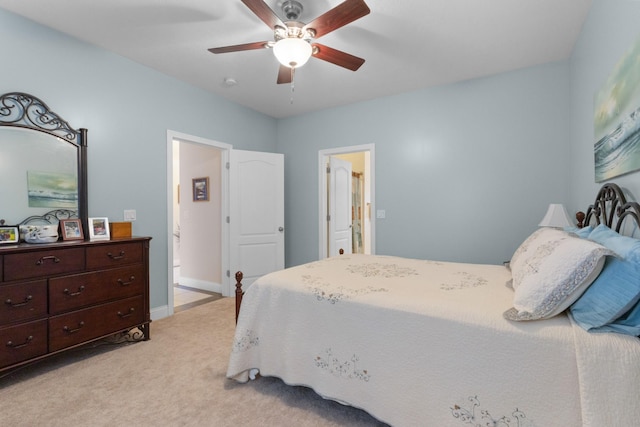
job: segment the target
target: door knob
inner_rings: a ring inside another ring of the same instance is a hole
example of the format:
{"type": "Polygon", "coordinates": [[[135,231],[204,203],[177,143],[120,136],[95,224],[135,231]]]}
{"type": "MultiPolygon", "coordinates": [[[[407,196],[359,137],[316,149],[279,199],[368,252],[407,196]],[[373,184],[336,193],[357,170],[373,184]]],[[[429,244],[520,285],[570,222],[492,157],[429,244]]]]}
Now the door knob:
{"type": "Polygon", "coordinates": [[[282,226],[278,228],[278,231],[283,232],[284,230],[284,226],[283,228],[282,226]]]}

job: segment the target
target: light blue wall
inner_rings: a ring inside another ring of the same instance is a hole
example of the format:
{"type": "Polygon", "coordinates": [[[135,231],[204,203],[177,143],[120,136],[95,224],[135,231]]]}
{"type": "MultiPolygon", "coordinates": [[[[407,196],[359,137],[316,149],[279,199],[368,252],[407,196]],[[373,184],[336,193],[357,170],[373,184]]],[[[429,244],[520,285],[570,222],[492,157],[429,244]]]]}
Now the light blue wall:
{"type": "MultiPolygon", "coordinates": [[[[571,162],[569,186],[571,197],[570,205],[574,208],[583,210],[593,202],[600,184],[595,183],[593,150],[594,144],[593,119],[594,109],[594,95],[605,82],[619,61],[632,45],[640,41],[640,0],[594,0],[592,8],[584,25],[581,34],[570,61],[571,67],[571,109],[570,146],[571,162]]],[[[640,198],[640,171],[612,179],[636,198],[640,198]]]]}
{"type": "Polygon", "coordinates": [[[560,62],[486,78],[389,97],[282,120],[278,124],[278,151],[285,153],[287,248],[287,266],[318,259],[318,150],[363,144],[375,144],[376,164],[376,209],[386,209],[386,219],[376,221],[376,252],[419,258],[497,264],[509,259],[520,242],[537,227],[549,203],[563,203],[567,196],[569,82],[567,62],[560,62]]]}
{"type": "Polygon", "coordinates": [[[236,148],[260,151],[274,151],[276,147],[276,120],[183,83],[126,59],[31,22],[0,9],[0,51],[3,59],[0,68],[0,93],[19,91],[28,93],[39,98],[76,128],[88,128],[89,200],[89,216],[107,216],[113,220],[122,220],[123,209],[137,209],[137,220],[133,225],[133,234],[151,236],[151,308],[167,305],[167,182],[166,133],[171,130],[231,144],[236,148]]]}
{"type": "MultiPolygon", "coordinates": [[[[151,306],[158,307],[167,304],[166,129],[232,144],[235,148],[285,153],[286,194],[287,266],[295,265],[318,258],[318,150],[371,143],[376,147],[376,208],[386,210],[387,219],[377,221],[377,253],[455,261],[499,263],[509,258],[519,243],[535,228],[549,203],[562,202],[573,212],[591,202],[599,185],[593,182],[592,96],[639,34],[640,2],[633,0],[596,0],[571,60],[322,111],[278,121],[237,105],[105,51],[0,10],[0,48],[5,59],[0,68],[0,92],[23,91],[39,97],[74,126],[89,128],[89,214],[121,219],[123,209],[136,209],[138,216],[133,233],[153,236],[151,255],[151,306]]],[[[615,180],[636,194],[640,194],[640,175],[636,173],[615,180]]]]}

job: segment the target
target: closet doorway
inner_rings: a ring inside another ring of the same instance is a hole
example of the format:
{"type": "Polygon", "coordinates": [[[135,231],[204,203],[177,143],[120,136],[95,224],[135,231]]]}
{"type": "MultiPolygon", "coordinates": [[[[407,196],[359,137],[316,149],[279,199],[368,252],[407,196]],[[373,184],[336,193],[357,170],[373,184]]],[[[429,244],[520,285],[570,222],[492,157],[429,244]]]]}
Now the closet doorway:
{"type": "Polygon", "coordinates": [[[319,151],[319,190],[320,222],[319,227],[320,259],[336,255],[341,248],[349,253],[375,254],[375,222],[371,214],[374,210],[375,180],[375,161],[374,144],[365,145],[323,150],[319,151]]]}
{"type": "Polygon", "coordinates": [[[169,187],[171,191],[171,208],[169,212],[170,237],[169,242],[169,265],[168,314],[211,301],[222,297],[225,284],[225,273],[228,262],[228,253],[222,249],[228,246],[228,226],[225,220],[228,210],[228,172],[227,166],[231,146],[213,141],[168,131],[168,144],[170,148],[171,170],[169,187]]]}

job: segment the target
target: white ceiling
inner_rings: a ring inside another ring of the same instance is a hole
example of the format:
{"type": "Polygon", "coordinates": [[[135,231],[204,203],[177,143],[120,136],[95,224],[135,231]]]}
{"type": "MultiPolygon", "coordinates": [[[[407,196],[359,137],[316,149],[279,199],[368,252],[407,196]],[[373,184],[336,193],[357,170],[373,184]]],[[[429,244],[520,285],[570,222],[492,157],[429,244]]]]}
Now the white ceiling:
{"type": "MultiPolygon", "coordinates": [[[[592,2],[586,0],[365,0],[372,13],[319,39],[320,43],[366,59],[364,64],[356,73],[313,57],[296,72],[294,93],[290,85],[276,85],[278,63],[269,49],[213,55],[207,48],[272,40],[274,33],[239,0],[0,0],[0,7],[109,50],[144,65],[273,117],[280,118],[432,86],[450,83],[565,59],[570,55],[592,2]],[[233,78],[238,84],[230,87],[224,84],[225,78],[233,78]]],[[[299,20],[308,22],[339,4],[343,0],[299,0],[305,8],[299,20]]],[[[273,11],[281,16],[280,0],[265,0],[273,11]]]]}

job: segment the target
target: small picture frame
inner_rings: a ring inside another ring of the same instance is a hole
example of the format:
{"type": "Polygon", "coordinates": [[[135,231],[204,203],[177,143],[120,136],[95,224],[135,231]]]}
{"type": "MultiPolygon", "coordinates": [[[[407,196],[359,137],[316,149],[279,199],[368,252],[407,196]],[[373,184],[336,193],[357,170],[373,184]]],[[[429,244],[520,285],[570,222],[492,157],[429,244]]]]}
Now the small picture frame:
{"type": "Polygon", "coordinates": [[[83,240],[84,236],[82,227],[82,223],[80,219],[64,219],[59,221],[61,235],[63,240],[83,240]]]}
{"type": "Polygon", "coordinates": [[[204,201],[210,201],[209,186],[209,177],[202,177],[198,178],[192,178],[193,198],[193,202],[204,201]]]}
{"type": "Polygon", "coordinates": [[[93,217],[88,219],[89,227],[89,234],[90,240],[110,240],[110,234],[108,218],[104,217],[93,217]]]}
{"type": "Polygon", "coordinates": [[[16,226],[8,226],[2,225],[0,228],[0,244],[12,244],[10,243],[16,244],[20,242],[20,237],[19,228],[16,226]]]}

